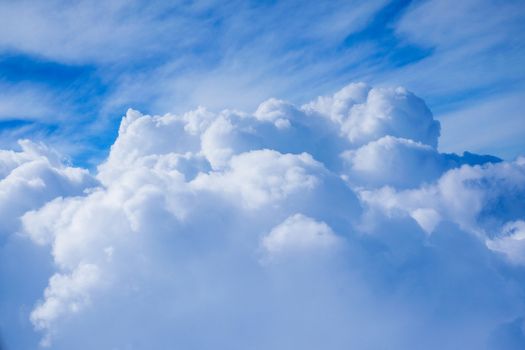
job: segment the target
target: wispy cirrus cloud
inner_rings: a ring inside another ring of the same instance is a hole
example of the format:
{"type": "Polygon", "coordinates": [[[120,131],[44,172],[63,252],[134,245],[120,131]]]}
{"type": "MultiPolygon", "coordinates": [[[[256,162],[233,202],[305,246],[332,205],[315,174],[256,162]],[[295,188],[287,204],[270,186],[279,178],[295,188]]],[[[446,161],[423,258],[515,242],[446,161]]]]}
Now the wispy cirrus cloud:
{"type": "MultiPolygon", "coordinates": [[[[327,90],[335,91],[350,80],[363,80],[376,84],[401,84],[422,94],[439,116],[470,108],[491,95],[523,95],[523,73],[520,63],[524,55],[522,32],[523,7],[517,0],[500,4],[492,1],[464,0],[458,2],[362,1],[320,3],[310,2],[230,2],[219,4],[203,1],[191,2],[124,2],[115,0],[96,7],[85,1],[67,2],[1,2],[3,21],[11,29],[0,34],[0,48],[6,55],[13,52],[21,54],[17,60],[26,60],[28,69],[46,62],[55,62],[58,68],[76,67],[86,73],[70,78],[71,84],[62,85],[50,76],[42,79],[34,75],[30,79],[56,98],[46,100],[46,110],[33,109],[26,114],[32,119],[46,119],[57,126],[55,133],[64,139],[72,135],[66,123],[55,116],[63,114],[63,105],[70,106],[68,121],[82,125],[84,149],[103,149],[114,135],[119,115],[129,107],[160,112],[180,112],[203,105],[216,110],[232,107],[253,110],[261,100],[276,96],[302,103],[327,90]]],[[[20,82],[8,72],[11,68],[3,64],[4,84],[9,91],[20,82]]],[[[28,105],[39,105],[38,97],[27,96],[28,105]]],[[[483,117],[495,126],[497,119],[485,113],[483,117]]],[[[517,152],[510,150],[500,153],[511,158],[517,152]]],[[[497,146],[495,141],[489,141],[486,147],[497,146]]],[[[500,113],[512,113],[510,106],[500,113]]]]}

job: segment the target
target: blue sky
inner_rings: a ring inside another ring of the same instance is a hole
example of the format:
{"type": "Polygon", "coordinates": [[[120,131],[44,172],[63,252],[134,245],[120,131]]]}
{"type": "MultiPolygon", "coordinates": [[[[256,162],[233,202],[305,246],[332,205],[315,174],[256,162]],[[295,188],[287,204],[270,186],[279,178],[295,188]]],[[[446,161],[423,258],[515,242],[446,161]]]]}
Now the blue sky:
{"type": "Polygon", "coordinates": [[[0,0],[0,289],[0,350],[185,349],[364,349],[495,349],[525,349],[525,63],[525,4],[519,0],[230,1],[64,1],[0,0]]]}
{"type": "Polygon", "coordinates": [[[80,164],[93,163],[107,154],[107,148],[114,139],[119,121],[129,106],[148,113],[183,112],[201,105],[213,110],[228,108],[254,110],[260,102],[269,97],[277,97],[301,104],[318,95],[335,91],[352,81],[362,81],[376,85],[403,85],[423,98],[443,125],[441,146],[444,151],[461,151],[465,149],[512,159],[523,149],[524,117],[518,106],[525,92],[524,79],[524,7],[521,1],[463,1],[459,2],[375,1],[364,2],[244,1],[215,2],[201,1],[165,2],[113,1],[94,7],[88,2],[49,1],[44,3],[28,1],[1,2],[1,18],[5,28],[0,37],[0,126],[3,146],[11,146],[19,138],[40,138],[62,150],[80,164]]]}

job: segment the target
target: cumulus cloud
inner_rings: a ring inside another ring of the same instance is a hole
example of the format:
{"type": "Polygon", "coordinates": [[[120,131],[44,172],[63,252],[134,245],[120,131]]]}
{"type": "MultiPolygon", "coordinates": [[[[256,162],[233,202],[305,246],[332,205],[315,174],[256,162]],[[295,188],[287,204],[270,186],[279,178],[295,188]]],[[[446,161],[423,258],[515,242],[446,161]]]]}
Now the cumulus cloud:
{"type": "Polygon", "coordinates": [[[192,183],[194,189],[207,189],[211,191],[223,193],[229,197],[240,196],[240,202],[249,207],[258,207],[289,196],[294,192],[307,191],[316,186],[318,180],[315,174],[323,171],[322,165],[316,162],[310,155],[305,153],[297,155],[287,154],[281,154],[275,151],[265,150],[258,150],[244,153],[232,158],[228,171],[218,174],[199,174],[192,183]]]}
{"type": "Polygon", "coordinates": [[[314,252],[317,250],[323,250],[331,248],[336,245],[338,240],[331,228],[325,222],[318,222],[301,214],[295,214],[271,230],[269,234],[263,238],[262,243],[263,247],[271,256],[297,252],[314,252]]]}
{"type": "Polygon", "coordinates": [[[504,162],[470,166],[465,164],[459,168],[453,169],[445,173],[434,183],[413,189],[403,190],[398,190],[392,187],[384,187],[377,189],[360,191],[361,198],[373,210],[379,210],[389,215],[395,215],[400,213],[415,216],[416,221],[425,221],[429,215],[437,219],[436,212],[442,218],[456,223],[473,234],[490,237],[507,222],[514,221],[522,218],[525,211],[524,201],[525,195],[525,163],[522,157],[513,162],[504,162]]]}
{"type": "Polygon", "coordinates": [[[386,135],[406,138],[436,147],[440,131],[439,121],[434,120],[430,111],[423,101],[402,87],[392,88],[371,88],[361,82],[357,84],[350,84],[332,96],[319,98],[315,101],[306,105],[305,110],[310,113],[316,112],[329,118],[340,125],[341,133],[345,135],[353,145],[362,145],[386,135]]]}
{"type": "Polygon", "coordinates": [[[474,165],[480,165],[490,163],[497,163],[501,161],[498,157],[472,154],[466,151],[462,156],[454,154],[442,154],[432,147],[408,139],[386,136],[369,143],[357,149],[345,151],[342,155],[346,168],[346,177],[352,182],[360,186],[379,187],[388,185],[398,188],[405,188],[416,187],[424,183],[429,183],[436,180],[447,170],[457,168],[463,164],[474,165]]]}
{"type": "MultiPolygon", "coordinates": [[[[89,301],[88,291],[97,283],[99,278],[96,266],[85,264],[81,264],[70,275],[56,274],[50,278],[49,285],[45,291],[45,302],[35,308],[31,314],[31,320],[37,329],[49,329],[49,323],[67,313],[74,313],[80,311],[89,301]]],[[[42,345],[46,346],[50,346],[50,333],[42,340],[42,345]]]]}
{"type": "Polygon", "coordinates": [[[55,197],[81,195],[86,188],[96,186],[96,180],[89,175],[88,171],[63,164],[57,154],[43,145],[34,143],[28,140],[19,141],[20,151],[0,150],[0,219],[2,223],[0,234],[5,235],[18,230],[19,226],[19,217],[27,211],[39,207],[55,197]]]}
{"type": "Polygon", "coordinates": [[[13,223],[1,227],[7,235],[19,231],[35,243],[49,248],[55,270],[30,316],[33,326],[44,335],[42,344],[58,349],[77,348],[160,348],[164,347],[205,348],[362,348],[425,349],[497,348],[496,344],[516,341],[514,329],[525,315],[521,270],[523,262],[523,221],[525,217],[525,163],[522,158],[507,163],[490,156],[442,154],[437,151],[439,125],[421,99],[402,88],[373,88],[363,84],[352,84],[331,96],[321,97],[300,107],[274,98],[264,102],[252,113],[226,109],[217,113],[201,108],[179,115],[149,116],[130,109],[122,120],[117,137],[106,160],[98,166],[93,177],[85,170],[69,167],[55,153],[25,142],[22,152],[1,151],[2,203],[12,203],[17,198],[37,198],[10,206],[13,223]],[[10,177],[24,185],[12,186],[10,177]]]}
{"type": "Polygon", "coordinates": [[[386,136],[378,140],[373,141],[357,149],[347,151],[342,155],[347,165],[347,171],[353,182],[360,184],[367,184],[375,186],[391,185],[397,187],[411,187],[416,186],[426,181],[436,180],[447,167],[445,158],[432,147],[407,139],[386,136]]]}

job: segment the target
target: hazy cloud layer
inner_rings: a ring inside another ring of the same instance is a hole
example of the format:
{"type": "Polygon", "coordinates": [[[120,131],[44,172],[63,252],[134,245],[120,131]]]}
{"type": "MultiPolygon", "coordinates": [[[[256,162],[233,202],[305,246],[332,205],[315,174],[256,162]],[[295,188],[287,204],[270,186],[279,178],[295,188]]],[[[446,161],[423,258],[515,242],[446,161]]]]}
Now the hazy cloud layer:
{"type": "Polygon", "coordinates": [[[373,88],[359,82],[299,107],[276,98],[265,101],[252,113],[230,110],[214,113],[202,108],[178,115],[149,116],[130,109],[122,120],[117,138],[93,177],[85,170],[69,167],[52,151],[24,140],[21,151],[0,152],[0,206],[3,223],[1,233],[7,240],[21,236],[51,251],[54,271],[40,297],[25,315],[42,337],[41,344],[56,349],[130,348],[327,349],[402,349],[413,348],[436,349],[517,349],[524,345],[525,241],[525,162],[522,157],[507,163],[490,156],[443,154],[437,150],[440,127],[423,101],[403,88],[373,88]]]}

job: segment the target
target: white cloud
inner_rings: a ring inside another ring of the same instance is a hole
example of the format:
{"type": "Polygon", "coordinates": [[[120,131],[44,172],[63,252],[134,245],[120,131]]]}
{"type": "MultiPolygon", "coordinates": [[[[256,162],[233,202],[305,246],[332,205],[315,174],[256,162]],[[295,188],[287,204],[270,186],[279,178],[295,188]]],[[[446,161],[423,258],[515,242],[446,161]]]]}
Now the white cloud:
{"type": "MultiPolygon", "coordinates": [[[[170,9],[157,3],[147,8],[138,1],[128,2],[113,0],[95,7],[86,1],[66,2],[53,0],[48,2],[22,1],[16,3],[0,2],[1,21],[11,29],[0,34],[0,49],[16,50],[65,62],[81,63],[97,61],[110,62],[140,54],[143,49],[155,52],[162,51],[162,45],[159,40],[152,40],[153,36],[166,41],[166,32],[170,30],[182,30],[181,26],[184,22],[184,18],[177,16],[178,21],[172,23],[165,21],[155,21],[161,12],[170,9]]],[[[180,46],[192,39],[189,35],[186,40],[180,40],[180,46]]]]}
{"type": "Polygon", "coordinates": [[[304,153],[299,155],[283,154],[268,150],[262,150],[244,153],[231,159],[229,169],[223,173],[199,174],[191,184],[193,188],[208,190],[225,194],[227,199],[240,195],[241,201],[245,206],[253,208],[273,203],[293,193],[308,191],[314,188],[320,182],[316,175],[323,172],[323,167],[308,154],[304,153]]]}
{"type": "MultiPolygon", "coordinates": [[[[0,155],[4,202],[26,237],[50,250],[54,262],[52,278],[31,315],[32,324],[42,332],[45,342],[57,349],[118,347],[153,348],[167,347],[287,348],[383,348],[386,343],[393,348],[482,348],[496,329],[525,314],[521,277],[510,274],[501,253],[513,262],[521,261],[520,226],[524,218],[525,176],[524,161],[489,163],[495,159],[440,154],[436,149],[439,127],[421,100],[402,89],[377,89],[356,84],[299,108],[274,98],[263,103],[253,114],[230,110],[214,113],[202,108],[180,115],[149,116],[129,109],[106,161],[99,165],[95,182],[85,170],[68,167],[54,152],[26,142],[22,152],[2,151],[0,155]],[[30,201],[12,206],[16,198],[30,201]],[[447,339],[446,345],[436,339],[447,339]]],[[[2,226],[8,235],[18,230],[18,225],[2,226]]]]}
{"type": "MultiPolygon", "coordinates": [[[[49,285],[45,291],[45,298],[44,302],[36,307],[31,314],[31,319],[37,329],[48,329],[53,321],[65,314],[78,312],[89,303],[88,291],[96,285],[100,277],[98,269],[95,265],[85,264],[80,264],[70,275],[56,274],[50,278],[49,285]]],[[[50,346],[50,338],[44,338],[41,344],[45,346],[50,346]]]]}
{"type": "Polygon", "coordinates": [[[375,186],[389,185],[400,188],[407,187],[415,187],[423,183],[436,180],[448,167],[447,159],[430,146],[409,140],[386,136],[378,140],[369,143],[355,150],[346,151],[342,156],[348,167],[348,177],[350,181],[360,184],[375,186]]]}
{"type": "Polygon", "coordinates": [[[21,151],[0,151],[0,219],[2,223],[0,234],[8,234],[18,229],[20,216],[28,210],[36,209],[51,199],[61,196],[81,195],[86,188],[96,186],[96,182],[86,170],[64,165],[57,154],[43,145],[26,140],[19,141],[21,151]]]}
{"type": "Polygon", "coordinates": [[[424,92],[424,97],[442,124],[442,151],[460,152],[466,149],[477,152],[488,153],[511,159],[521,154],[523,147],[520,131],[524,124],[524,116],[515,105],[523,99],[524,91],[522,82],[525,76],[520,64],[524,59],[524,38],[520,34],[524,28],[525,10],[520,1],[464,0],[425,0],[411,3],[394,26],[402,61],[407,58],[409,62],[401,62],[388,69],[379,69],[378,74],[369,74],[372,83],[400,84],[414,91],[424,92]],[[410,62],[412,53],[420,58],[410,62]]]}
{"type": "Polygon", "coordinates": [[[259,105],[253,116],[259,120],[273,122],[278,129],[281,129],[290,127],[290,122],[287,118],[292,118],[299,113],[296,108],[291,104],[284,101],[272,98],[259,105]]]}
{"type": "Polygon", "coordinates": [[[365,2],[336,2],[330,6],[319,6],[315,4],[301,4],[300,9],[304,16],[289,17],[283,14],[296,8],[297,3],[268,4],[269,11],[255,11],[254,6],[236,1],[226,4],[214,4],[206,0],[190,2],[132,1],[112,0],[96,6],[85,0],[69,2],[55,0],[44,2],[25,0],[15,3],[0,1],[0,20],[11,29],[0,34],[0,49],[21,51],[63,62],[84,63],[98,62],[113,63],[125,59],[129,61],[154,54],[181,53],[191,56],[185,48],[200,48],[207,37],[212,34],[222,45],[226,42],[233,46],[243,42],[246,36],[258,37],[260,42],[266,42],[272,46],[272,36],[281,34],[287,43],[298,34],[305,40],[321,40],[336,41],[365,25],[367,19],[384,4],[384,0],[365,2]],[[313,25],[306,17],[314,15],[323,17],[313,25]],[[270,33],[258,30],[273,24],[270,33]],[[341,6],[345,9],[346,15],[342,16],[341,6]],[[282,29],[287,24],[287,30],[282,29]]]}
{"type": "Polygon", "coordinates": [[[338,239],[332,230],[326,223],[317,221],[301,214],[296,214],[289,217],[284,221],[272,229],[262,240],[262,245],[267,252],[271,257],[289,254],[300,253],[316,253],[316,251],[321,251],[332,248],[338,244],[338,239]]]}
{"type": "Polygon", "coordinates": [[[461,45],[467,40],[482,36],[485,40],[481,42],[477,41],[478,45],[489,46],[497,44],[502,37],[508,35],[513,28],[508,22],[517,23],[523,15],[518,1],[510,1],[503,4],[498,4],[488,0],[463,0],[455,2],[450,0],[442,1],[429,0],[412,6],[398,24],[396,28],[398,32],[423,45],[436,45],[456,48],[461,45]],[[448,10],[452,7],[456,10],[452,13],[448,10]],[[493,30],[497,27],[501,28],[497,33],[493,30]],[[485,15],[492,10],[492,16],[485,15]],[[453,33],[452,35],[446,33],[453,33]]]}
{"type": "Polygon", "coordinates": [[[320,97],[315,101],[303,107],[306,112],[317,112],[340,124],[342,134],[346,135],[353,145],[362,145],[387,135],[406,138],[436,147],[440,131],[439,121],[434,120],[432,114],[423,101],[402,87],[392,88],[371,88],[360,82],[359,84],[350,84],[331,97],[320,97]]]}
{"type": "Polygon", "coordinates": [[[426,229],[431,230],[436,226],[435,221],[439,218],[457,223],[464,229],[478,235],[485,236],[510,220],[517,220],[523,215],[525,208],[522,200],[525,196],[525,163],[521,157],[516,161],[472,166],[466,165],[456,169],[449,170],[434,183],[416,189],[404,190],[397,190],[391,187],[385,187],[375,190],[362,190],[361,195],[362,200],[372,208],[381,210],[391,215],[399,212],[411,215],[426,229]],[[427,224],[427,218],[430,213],[432,224],[427,224]]]}

